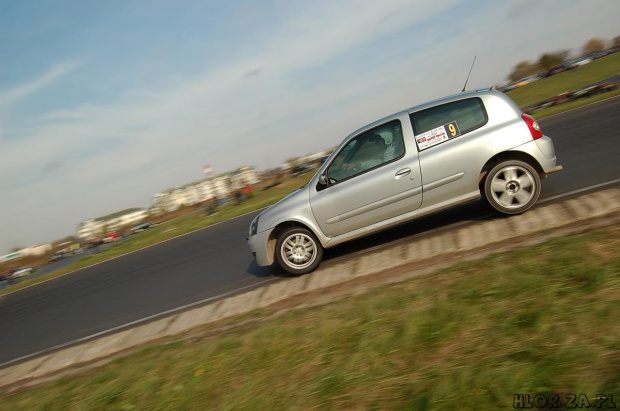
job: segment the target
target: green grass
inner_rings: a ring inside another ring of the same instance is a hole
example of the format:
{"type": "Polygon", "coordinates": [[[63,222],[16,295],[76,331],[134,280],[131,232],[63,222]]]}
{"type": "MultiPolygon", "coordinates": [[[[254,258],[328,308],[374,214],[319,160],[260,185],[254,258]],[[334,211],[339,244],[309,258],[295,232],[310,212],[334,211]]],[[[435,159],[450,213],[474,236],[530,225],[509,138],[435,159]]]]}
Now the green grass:
{"type": "Polygon", "coordinates": [[[192,213],[167,222],[153,228],[131,236],[102,252],[85,256],[75,263],[65,268],[50,273],[38,278],[24,281],[18,284],[0,290],[0,295],[15,291],[65,274],[110,259],[166,240],[181,235],[254,211],[264,208],[275,203],[308,182],[314,173],[307,173],[296,177],[285,179],[281,184],[265,191],[258,191],[254,193],[253,197],[238,205],[230,203],[220,208],[217,214],[212,216],[207,216],[204,208],[192,213]]]}
{"type": "Polygon", "coordinates": [[[427,277],[375,289],[365,294],[318,307],[295,310],[276,317],[208,337],[148,348],[78,377],[69,378],[3,398],[0,409],[21,410],[104,410],[233,409],[238,410],[277,409],[422,409],[429,410],[510,409],[515,393],[585,393],[589,395],[620,392],[620,255],[620,226],[601,231],[551,241],[541,245],[492,256],[482,261],[462,264],[427,277]]]}
{"type": "Polygon", "coordinates": [[[538,119],[541,119],[556,114],[562,113],[566,111],[580,107],[599,101],[603,100],[620,95],[620,87],[612,91],[602,94],[581,98],[577,100],[571,101],[554,106],[538,110],[535,110],[530,113],[538,119]]]}
{"type": "MultiPolygon", "coordinates": [[[[527,85],[505,93],[510,97],[520,106],[523,107],[533,104],[562,93],[577,89],[608,78],[620,73],[620,53],[614,53],[585,65],[527,85]]],[[[557,107],[563,107],[566,105],[563,104],[557,107]]]]}

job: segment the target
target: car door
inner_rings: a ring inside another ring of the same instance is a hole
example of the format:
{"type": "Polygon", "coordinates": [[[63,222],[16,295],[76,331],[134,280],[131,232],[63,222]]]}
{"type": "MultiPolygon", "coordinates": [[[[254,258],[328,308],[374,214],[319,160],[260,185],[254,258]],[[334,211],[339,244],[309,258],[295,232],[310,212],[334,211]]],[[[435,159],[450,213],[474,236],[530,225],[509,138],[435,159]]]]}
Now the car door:
{"type": "Polygon", "coordinates": [[[483,126],[487,124],[489,118],[481,97],[471,97],[442,104],[411,113],[410,116],[419,150],[420,166],[423,172],[424,208],[440,204],[458,203],[479,195],[479,175],[483,165],[493,154],[497,144],[483,137],[489,133],[483,126]]]}
{"type": "Polygon", "coordinates": [[[351,137],[340,147],[340,151],[333,157],[323,173],[330,182],[325,186],[318,185],[310,189],[310,200],[312,211],[319,226],[326,236],[332,237],[358,230],[362,230],[371,225],[417,209],[422,201],[421,179],[419,162],[409,118],[406,113],[351,137]]]}

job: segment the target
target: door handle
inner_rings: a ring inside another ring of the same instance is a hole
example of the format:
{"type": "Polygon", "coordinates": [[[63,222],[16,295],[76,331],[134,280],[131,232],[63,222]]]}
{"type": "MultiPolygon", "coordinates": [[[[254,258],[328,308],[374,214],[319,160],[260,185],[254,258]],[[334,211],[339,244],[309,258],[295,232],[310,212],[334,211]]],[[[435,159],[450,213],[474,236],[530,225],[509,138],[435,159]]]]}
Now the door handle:
{"type": "Polygon", "coordinates": [[[395,177],[397,179],[404,177],[411,173],[411,169],[409,168],[405,168],[396,172],[395,177]]]}

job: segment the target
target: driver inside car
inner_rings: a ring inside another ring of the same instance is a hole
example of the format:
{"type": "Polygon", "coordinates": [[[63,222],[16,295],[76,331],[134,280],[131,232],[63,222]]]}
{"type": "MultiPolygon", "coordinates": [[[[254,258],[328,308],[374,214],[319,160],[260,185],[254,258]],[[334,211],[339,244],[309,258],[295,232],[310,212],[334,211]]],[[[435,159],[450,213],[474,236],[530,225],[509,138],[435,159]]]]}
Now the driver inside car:
{"type": "Polygon", "coordinates": [[[372,144],[371,149],[374,155],[368,159],[351,163],[343,163],[341,167],[342,170],[349,170],[364,171],[389,161],[393,159],[396,149],[392,132],[386,130],[372,135],[368,138],[368,142],[365,144],[372,144]]]}

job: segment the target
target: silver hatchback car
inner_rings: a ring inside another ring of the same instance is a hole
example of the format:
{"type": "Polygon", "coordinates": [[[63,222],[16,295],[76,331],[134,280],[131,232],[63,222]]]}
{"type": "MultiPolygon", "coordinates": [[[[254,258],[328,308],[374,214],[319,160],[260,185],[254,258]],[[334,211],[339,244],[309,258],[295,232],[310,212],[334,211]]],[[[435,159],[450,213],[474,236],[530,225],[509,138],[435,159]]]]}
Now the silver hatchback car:
{"type": "Polygon", "coordinates": [[[347,136],[320,168],[308,184],[259,214],[250,224],[248,243],[259,265],[271,265],[275,260],[286,271],[293,274],[301,274],[313,271],[319,266],[324,249],[460,204],[484,197],[498,211],[508,214],[523,213],[535,204],[541,194],[541,179],[563,167],[557,166],[553,141],[543,134],[537,122],[502,92],[491,90],[478,90],[459,94],[423,104],[394,114],[364,127],[347,136]]]}

